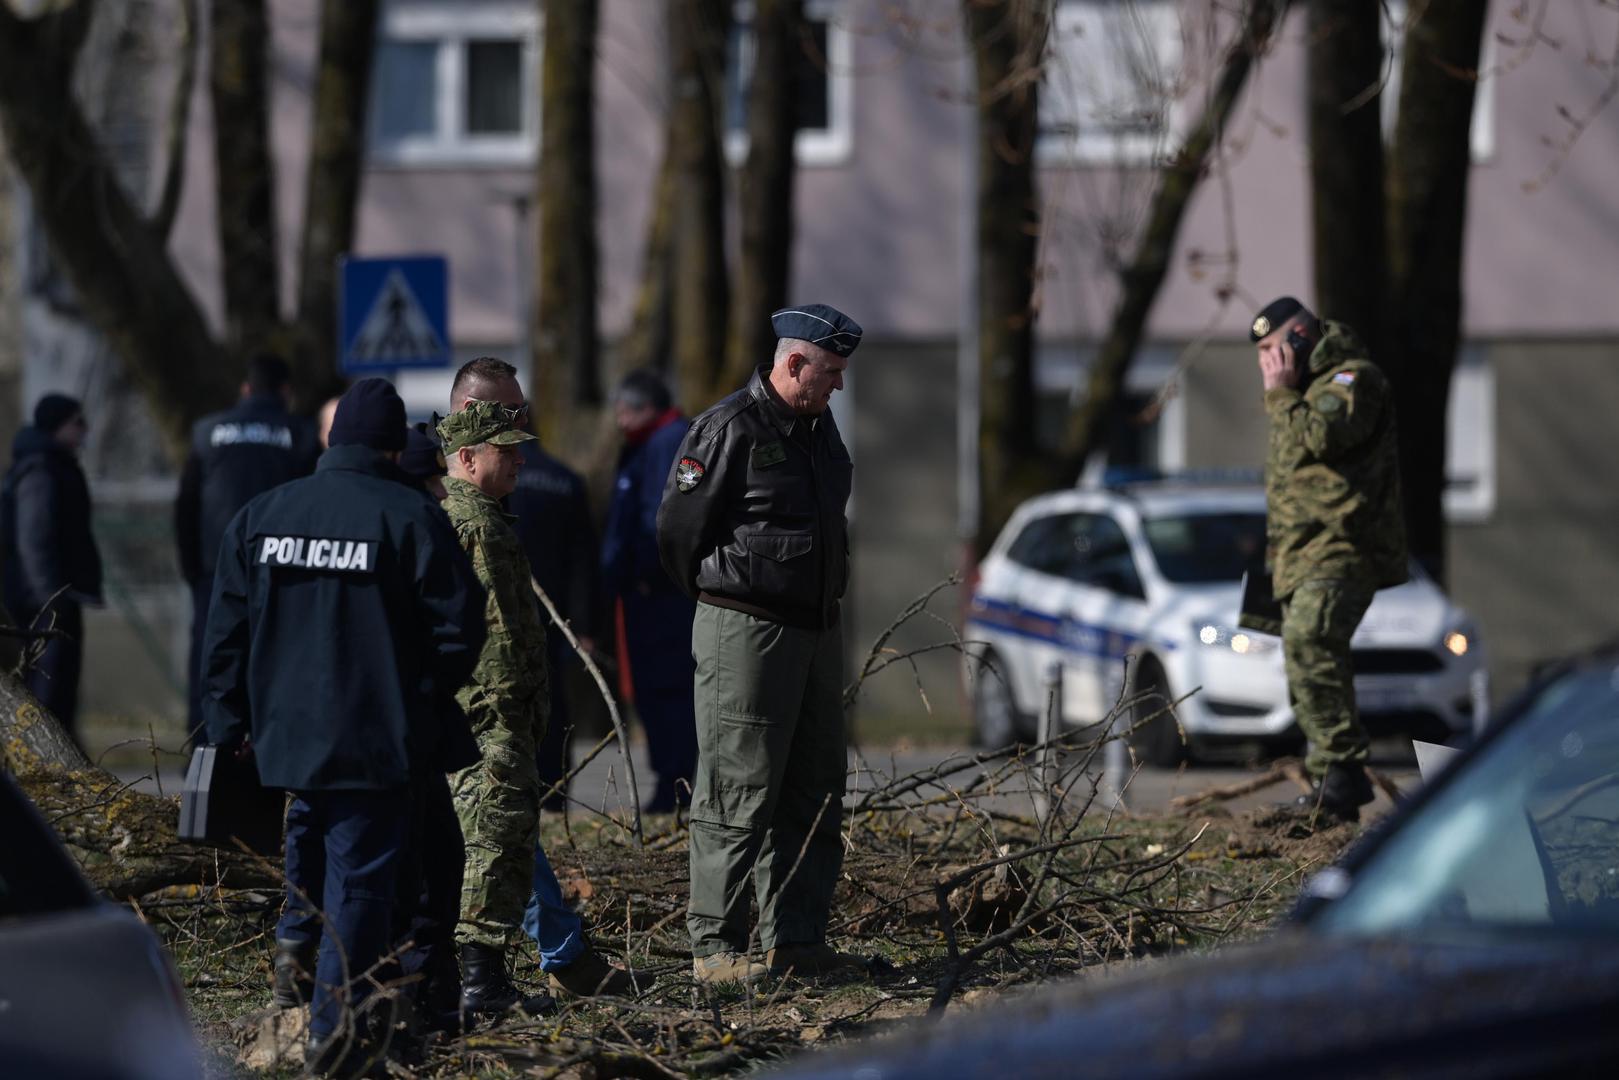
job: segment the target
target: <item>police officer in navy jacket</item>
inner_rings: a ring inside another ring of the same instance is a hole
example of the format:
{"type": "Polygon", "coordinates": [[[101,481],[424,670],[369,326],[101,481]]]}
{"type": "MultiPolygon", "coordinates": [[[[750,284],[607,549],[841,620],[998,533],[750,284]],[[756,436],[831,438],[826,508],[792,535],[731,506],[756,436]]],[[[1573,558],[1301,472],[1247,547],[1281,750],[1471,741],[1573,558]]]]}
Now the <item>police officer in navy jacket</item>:
{"type": "Polygon", "coordinates": [[[363,975],[383,958],[395,942],[394,909],[401,861],[422,776],[474,764],[478,753],[465,717],[453,706],[453,691],[469,679],[483,641],[483,594],[442,510],[392,463],[405,443],[404,405],[385,379],[364,379],[348,390],[338,407],[327,450],[313,476],[285,484],[251,500],[230,523],[221,542],[204,646],[204,713],[209,741],[252,756],[263,784],[288,790],[288,907],[282,925],[307,921],[297,902],[300,889],[324,916],[309,1027],[316,1068],[346,1068],[354,1061],[333,1061],[356,1046],[337,1029],[346,1007],[359,1010],[361,1036],[374,1029],[379,1010],[361,1010],[369,990],[363,975]]]}
{"type": "Polygon", "coordinates": [[[257,354],[250,360],[239,403],[228,409],[205,417],[195,424],[174,507],[175,534],[182,574],[193,592],[193,626],[188,668],[189,730],[195,731],[202,719],[199,710],[201,691],[200,653],[220,537],[238,510],[256,495],[312,471],[319,449],[314,424],[289,412],[290,373],[286,362],[271,354],[257,354]]]}

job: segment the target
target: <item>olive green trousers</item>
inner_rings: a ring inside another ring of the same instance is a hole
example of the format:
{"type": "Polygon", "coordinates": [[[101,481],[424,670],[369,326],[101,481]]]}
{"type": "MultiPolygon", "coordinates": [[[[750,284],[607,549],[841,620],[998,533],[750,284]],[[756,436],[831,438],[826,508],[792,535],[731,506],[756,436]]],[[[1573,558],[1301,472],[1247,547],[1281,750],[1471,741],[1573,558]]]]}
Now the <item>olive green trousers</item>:
{"type": "Polygon", "coordinates": [[[747,883],[751,876],[759,910],[759,947],[824,942],[832,898],[843,856],[840,828],[847,770],[842,701],[841,630],[813,631],[784,625],[729,609],[699,602],[693,626],[698,763],[691,810],[689,932],[694,957],[749,948],[747,883]]]}
{"type": "Polygon", "coordinates": [[[1283,603],[1282,641],[1289,696],[1298,724],[1311,743],[1305,765],[1312,776],[1321,777],[1331,764],[1364,764],[1369,758],[1369,739],[1356,710],[1350,641],[1372,599],[1373,590],[1361,584],[1342,580],[1305,581],[1283,603]]]}

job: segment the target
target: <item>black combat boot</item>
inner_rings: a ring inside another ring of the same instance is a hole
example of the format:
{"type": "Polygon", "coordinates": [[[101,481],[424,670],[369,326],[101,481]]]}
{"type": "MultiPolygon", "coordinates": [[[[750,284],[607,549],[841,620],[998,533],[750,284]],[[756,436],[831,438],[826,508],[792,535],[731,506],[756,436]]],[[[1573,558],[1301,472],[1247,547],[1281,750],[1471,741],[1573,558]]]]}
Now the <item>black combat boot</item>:
{"type": "Polygon", "coordinates": [[[531,996],[523,996],[512,983],[507,973],[504,948],[467,942],[460,946],[462,974],[461,1010],[468,1022],[478,1015],[498,1015],[516,1008],[531,1016],[543,1015],[555,1010],[555,1002],[544,992],[531,996]]]}
{"type": "Polygon", "coordinates": [[[1319,810],[1319,814],[1344,822],[1352,823],[1359,821],[1359,807],[1373,801],[1374,792],[1370,781],[1361,765],[1332,764],[1314,786],[1311,792],[1299,796],[1292,805],[1297,809],[1310,814],[1319,810]]]}
{"type": "Polygon", "coordinates": [[[276,1007],[285,1009],[296,1008],[307,1003],[312,996],[314,974],[319,940],[302,941],[277,938],[273,961],[273,1002],[276,1007]]]}

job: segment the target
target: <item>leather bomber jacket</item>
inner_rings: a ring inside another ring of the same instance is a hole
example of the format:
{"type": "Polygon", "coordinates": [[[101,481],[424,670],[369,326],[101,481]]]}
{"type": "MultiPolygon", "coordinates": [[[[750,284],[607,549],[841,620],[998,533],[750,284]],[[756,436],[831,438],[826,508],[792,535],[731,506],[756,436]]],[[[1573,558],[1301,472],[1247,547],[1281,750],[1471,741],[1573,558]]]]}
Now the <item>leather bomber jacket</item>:
{"type": "Polygon", "coordinates": [[[836,624],[849,573],[846,507],[852,484],[852,463],[829,410],[813,418],[796,415],[768,387],[768,365],[756,370],[746,385],[696,418],[687,432],[666,482],[657,520],[659,555],[672,580],[687,594],[708,603],[740,609],[788,625],[824,630],[836,624]]]}

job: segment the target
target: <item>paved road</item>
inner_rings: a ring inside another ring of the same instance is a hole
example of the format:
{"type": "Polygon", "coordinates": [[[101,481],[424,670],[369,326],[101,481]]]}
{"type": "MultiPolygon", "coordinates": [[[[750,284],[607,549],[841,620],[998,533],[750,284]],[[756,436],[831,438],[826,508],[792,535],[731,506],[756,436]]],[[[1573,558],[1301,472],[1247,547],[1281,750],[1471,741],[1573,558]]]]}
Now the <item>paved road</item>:
{"type": "MultiPolygon", "coordinates": [[[[1265,770],[1265,765],[1201,764],[1171,771],[1142,768],[1132,776],[1125,773],[1124,803],[1131,812],[1149,813],[1165,809],[1172,798],[1246,780],[1265,770]]],[[[851,753],[852,787],[863,792],[883,782],[955,762],[968,763],[977,751],[966,747],[919,747],[915,748],[869,748],[858,758],[851,753]]],[[[612,810],[629,806],[628,787],[617,747],[609,747],[579,773],[572,788],[572,796],[590,806],[612,810]]],[[[1021,774],[1001,777],[989,806],[1007,813],[1031,813],[1034,806],[1028,784],[1021,774]]],[[[1414,762],[1396,752],[1382,752],[1374,760],[1374,766],[1402,789],[1414,787],[1418,780],[1414,762]]],[[[1293,797],[1299,790],[1288,780],[1260,791],[1224,803],[1231,809],[1250,809],[1293,797]]],[[[644,799],[652,786],[644,745],[632,740],[632,758],[644,799]]],[[[149,773],[138,768],[118,770],[121,778],[143,790],[156,791],[159,785],[149,773]]],[[[969,786],[982,770],[974,766],[950,774],[948,784],[958,790],[969,786]]],[[[180,769],[165,768],[161,777],[161,790],[172,794],[180,789],[180,769]]],[[[945,784],[933,784],[926,790],[937,795],[948,794],[945,784]]],[[[1387,809],[1387,798],[1380,792],[1372,811],[1387,809]]]]}

